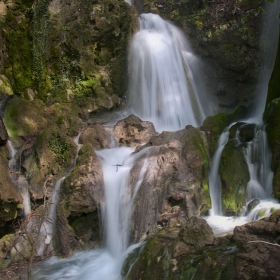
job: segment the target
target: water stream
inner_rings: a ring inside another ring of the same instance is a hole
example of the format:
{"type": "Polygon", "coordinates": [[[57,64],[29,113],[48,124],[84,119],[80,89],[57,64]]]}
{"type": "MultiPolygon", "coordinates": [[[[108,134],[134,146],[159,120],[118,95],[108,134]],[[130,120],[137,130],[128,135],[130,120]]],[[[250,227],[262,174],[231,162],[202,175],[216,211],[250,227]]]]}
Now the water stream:
{"type": "Polygon", "coordinates": [[[75,136],[74,142],[77,146],[77,150],[73,165],[72,166],[64,176],[59,179],[56,183],[54,187],[49,206],[47,217],[43,223],[42,224],[40,231],[40,238],[36,248],[37,255],[42,256],[47,247],[49,247],[49,249],[52,249],[52,242],[55,220],[56,222],[56,207],[60,197],[60,192],[61,186],[66,177],[71,173],[75,166],[79,151],[83,145],[79,144],[79,139],[82,132],[80,132],[76,138],[75,136]]]}
{"type": "Polygon", "coordinates": [[[73,257],[66,260],[60,260],[56,257],[53,257],[39,266],[38,269],[34,268],[34,279],[49,279],[47,280],[66,279],[101,280],[105,279],[116,280],[120,279],[120,274],[123,262],[127,254],[139,245],[137,244],[128,247],[131,209],[134,199],[145,175],[148,158],[144,159],[138,178],[136,185],[131,185],[130,180],[130,171],[136,161],[147,153],[148,149],[144,149],[140,152],[136,154],[132,154],[135,148],[120,147],[116,148],[106,149],[96,152],[101,162],[103,170],[105,197],[105,202],[102,208],[102,219],[104,230],[106,247],[103,249],[75,253],[73,257]]]}
{"type": "MultiPolygon", "coordinates": [[[[142,14],[140,17],[140,31],[134,35],[131,45],[129,57],[129,104],[133,109],[134,113],[143,119],[153,122],[157,131],[176,131],[190,124],[194,126],[200,125],[205,118],[210,113],[206,104],[201,102],[204,90],[202,86],[205,79],[200,79],[199,83],[195,83],[195,79],[198,79],[200,75],[198,59],[193,54],[186,39],[180,30],[169,22],[163,20],[160,16],[153,14],[142,14]]],[[[209,99],[206,103],[209,105],[209,99]]]]}
{"type": "Polygon", "coordinates": [[[16,161],[15,159],[17,151],[10,140],[7,141],[9,142],[7,142],[11,152],[11,157],[8,165],[10,170],[10,174],[12,181],[15,186],[19,191],[22,197],[23,201],[23,214],[26,218],[30,213],[31,211],[30,198],[30,194],[28,188],[28,183],[24,175],[20,174],[20,170],[17,170],[16,161]]]}

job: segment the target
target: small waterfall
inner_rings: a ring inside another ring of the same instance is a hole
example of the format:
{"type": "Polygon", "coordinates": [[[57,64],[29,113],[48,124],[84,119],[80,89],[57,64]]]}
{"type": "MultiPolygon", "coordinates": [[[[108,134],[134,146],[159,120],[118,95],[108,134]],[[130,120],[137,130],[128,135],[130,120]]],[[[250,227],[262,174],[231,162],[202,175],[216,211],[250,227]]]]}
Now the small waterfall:
{"type": "Polygon", "coordinates": [[[85,252],[76,252],[73,257],[65,260],[61,260],[56,257],[53,257],[39,266],[40,267],[34,269],[34,279],[41,280],[51,280],[62,279],[75,280],[79,279],[88,280],[101,280],[105,279],[116,280],[121,280],[120,274],[123,262],[128,253],[140,244],[135,244],[127,248],[129,240],[131,211],[135,197],[146,173],[148,159],[145,155],[149,148],[143,150],[133,155],[134,148],[121,147],[117,148],[106,149],[96,152],[102,164],[105,194],[105,202],[102,208],[102,219],[104,230],[106,248],[98,250],[89,250],[85,252]],[[130,172],[134,164],[141,158],[143,163],[138,173],[137,183],[133,186],[130,182],[130,172]]]}
{"type": "Polygon", "coordinates": [[[272,187],[273,173],[270,168],[271,160],[272,155],[271,154],[268,144],[267,136],[265,130],[265,126],[263,125],[255,128],[255,136],[253,140],[248,144],[244,152],[245,158],[247,163],[250,176],[250,180],[247,186],[247,199],[251,200],[255,198],[264,199],[268,199],[272,197],[272,187]]]}
{"type": "MultiPolygon", "coordinates": [[[[194,79],[197,73],[193,73],[197,64],[197,60],[192,53],[185,38],[179,29],[170,23],[165,21],[155,14],[142,14],[140,17],[140,31],[135,34],[132,41],[129,57],[129,103],[137,115],[143,119],[152,121],[158,131],[166,130],[175,131],[183,128],[187,125],[199,126],[205,117],[204,109],[198,97],[198,87],[194,86],[194,79]]],[[[199,84],[203,83],[203,79],[201,79],[199,84]]]]}
{"type": "Polygon", "coordinates": [[[54,225],[56,220],[56,206],[59,201],[60,196],[60,192],[61,186],[66,177],[71,173],[75,166],[79,151],[80,150],[82,146],[79,142],[80,134],[81,136],[82,131],[77,135],[79,136],[75,137],[74,141],[77,146],[77,150],[75,158],[73,165],[67,173],[61,178],[57,181],[54,187],[51,199],[49,206],[47,217],[43,223],[42,223],[40,231],[40,237],[41,237],[37,245],[37,254],[42,257],[46,248],[46,247],[50,245],[52,240],[53,236],[54,225]]]}
{"type": "Polygon", "coordinates": [[[136,158],[139,158],[145,151],[136,156],[131,154],[134,150],[134,148],[120,147],[122,148],[107,149],[100,151],[95,151],[101,161],[103,172],[106,204],[102,209],[102,214],[106,243],[106,247],[113,257],[117,258],[121,256],[127,247],[129,239],[130,213],[133,201],[146,171],[146,164],[144,163],[139,176],[137,185],[132,187],[129,183],[129,173],[135,162],[136,158]]]}
{"type": "Polygon", "coordinates": [[[213,157],[211,166],[209,174],[209,180],[210,194],[212,205],[212,207],[210,211],[210,215],[213,216],[218,215],[222,215],[222,211],[221,190],[221,181],[219,173],[219,169],[220,161],[222,154],[224,148],[228,141],[229,137],[229,128],[231,127],[227,127],[220,136],[218,140],[217,147],[215,153],[213,157]]]}
{"type": "Polygon", "coordinates": [[[31,211],[30,198],[30,194],[28,188],[28,183],[26,179],[17,169],[15,158],[17,151],[10,140],[7,141],[9,142],[7,142],[11,152],[11,157],[9,161],[9,166],[11,178],[13,183],[19,191],[21,194],[23,201],[23,213],[26,218],[30,213],[31,211]]]}

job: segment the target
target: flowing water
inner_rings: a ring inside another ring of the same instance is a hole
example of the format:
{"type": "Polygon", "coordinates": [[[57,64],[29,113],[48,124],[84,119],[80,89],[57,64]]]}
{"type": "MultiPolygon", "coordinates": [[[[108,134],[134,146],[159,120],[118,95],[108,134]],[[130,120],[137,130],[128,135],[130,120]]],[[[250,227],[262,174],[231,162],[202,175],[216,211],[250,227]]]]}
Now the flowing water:
{"type": "MultiPolygon", "coordinates": [[[[222,215],[221,184],[219,173],[218,174],[220,160],[224,147],[228,141],[229,127],[226,128],[219,138],[215,154],[213,158],[209,176],[209,182],[212,205],[212,209],[210,211],[210,216],[205,218],[211,227],[216,235],[223,234],[232,231],[236,225],[237,226],[268,216],[276,209],[280,209],[280,205],[277,201],[272,199],[272,185],[273,173],[270,168],[271,160],[271,153],[269,147],[264,124],[256,124],[253,141],[247,143],[247,147],[244,150],[244,155],[248,168],[250,179],[247,185],[247,202],[244,206],[244,214],[234,217],[226,217],[222,215]]],[[[239,144],[241,143],[238,138],[239,134],[239,130],[237,130],[236,139],[239,144]]],[[[247,123],[252,124],[249,120],[247,123]]]]}
{"type": "Polygon", "coordinates": [[[10,174],[12,181],[15,186],[19,191],[22,197],[23,201],[23,214],[25,217],[29,215],[31,211],[30,198],[30,194],[28,188],[28,183],[26,179],[17,169],[16,161],[15,159],[17,151],[14,147],[11,141],[9,139],[8,143],[11,153],[11,157],[8,165],[10,170],[10,174]]]}
{"type": "Polygon", "coordinates": [[[52,250],[52,242],[55,220],[56,222],[56,207],[60,197],[60,192],[61,186],[66,177],[71,173],[75,166],[79,151],[82,146],[83,145],[79,144],[79,139],[82,132],[80,132],[76,138],[75,136],[74,142],[77,146],[77,150],[73,166],[68,171],[64,176],[57,181],[54,187],[49,206],[47,217],[43,223],[42,223],[40,231],[40,237],[39,241],[37,245],[36,251],[39,256],[43,256],[44,252],[45,251],[47,247],[52,250]]]}
{"type": "Polygon", "coordinates": [[[104,230],[106,247],[104,249],[92,250],[85,252],[76,252],[73,257],[66,260],[60,260],[54,257],[44,263],[39,265],[38,269],[34,268],[34,279],[49,279],[47,280],[66,279],[101,280],[105,279],[116,280],[120,279],[120,274],[123,262],[128,253],[139,245],[138,244],[128,247],[131,210],[134,199],[143,180],[146,171],[148,158],[145,158],[139,173],[136,185],[131,185],[130,180],[130,171],[136,161],[147,153],[148,149],[143,149],[139,154],[131,155],[135,148],[121,147],[101,150],[96,152],[101,162],[103,173],[105,197],[105,202],[102,208],[102,219],[104,230]]]}
{"type": "Polygon", "coordinates": [[[176,131],[183,128],[187,125],[197,126],[201,124],[208,112],[201,101],[203,92],[202,88],[203,78],[197,83],[193,82],[200,76],[198,59],[193,54],[184,36],[178,28],[154,14],[142,14],[140,17],[140,31],[134,35],[131,45],[129,57],[129,104],[140,118],[153,122],[157,131],[167,130],[172,131],[176,131]],[[200,98],[198,93],[200,89],[200,98]]]}
{"type": "Polygon", "coordinates": [[[222,211],[221,190],[221,185],[222,187],[220,176],[218,171],[223,150],[228,141],[229,137],[229,127],[227,127],[224,131],[219,138],[217,145],[216,151],[213,157],[209,174],[209,181],[210,195],[212,204],[212,208],[210,211],[210,215],[213,216],[218,215],[222,215],[222,211]]]}
{"type": "MultiPolygon", "coordinates": [[[[214,110],[214,106],[203,96],[204,88],[201,84],[199,61],[193,54],[184,36],[174,25],[161,19],[158,15],[148,14],[142,14],[140,18],[140,31],[135,34],[131,43],[129,58],[129,91],[128,102],[134,112],[143,119],[153,121],[157,131],[167,130],[174,131],[181,129],[190,124],[194,126],[200,125],[206,116],[210,115],[214,110]]],[[[68,279],[119,280],[122,264],[128,252],[139,245],[128,247],[129,241],[129,233],[132,204],[146,172],[145,160],[140,172],[136,186],[130,186],[130,171],[135,163],[147,151],[142,151],[140,155],[131,155],[133,148],[112,148],[96,152],[102,164],[104,179],[105,202],[102,208],[102,222],[104,230],[106,248],[102,249],[76,252],[72,258],[61,260],[54,257],[34,269],[34,279],[68,279]]],[[[228,140],[229,133],[227,128],[222,134],[217,145],[217,150],[212,161],[209,181],[212,203],[211,216],[207,218],[208,223],[212,226],[216,234],[223,233],[231,230],[236,226],[269,214],[272,210],[278,207],[273,201],[261,201],[246,216],[238,217],[222,217],[221,186],[218,171],[222,151],[228,140]]],[[[261,176],[264,164],[256,164],[255,160],[256,154],[261,154],[256,147],[263,142],[265,138],[260,131],[254,140],[248,145],[244,153],[248,165],[251,169],[250,174],[252,180],[248,183],[248,198],[259,197],[264,198],[269,197],[269,188],[264,186],[264,181],[261,176]],[[251,192],[251,181],[258,181],[264,190],[262,194],[251,192]]],[[[132,1],[126,0],[130,5],[132,1]]],[[[58,191],[53,191],[55,196],[58,191]]],[[[270,159],[267,157],[267,165],[270,159]]]]}

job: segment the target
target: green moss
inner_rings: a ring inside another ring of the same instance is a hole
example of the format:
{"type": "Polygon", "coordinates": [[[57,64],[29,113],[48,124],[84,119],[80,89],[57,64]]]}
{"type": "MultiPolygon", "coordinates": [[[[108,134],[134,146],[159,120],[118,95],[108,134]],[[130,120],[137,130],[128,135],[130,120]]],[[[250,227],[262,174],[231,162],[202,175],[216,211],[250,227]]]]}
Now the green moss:
{"type": "Polygon", "coordinates": [[[19,98],[15,98],[9,104],[5,111],[5,115],[4,122],[7,129],[9,135],[15,138],[19,136],[19,135],[24,136],[31,135],[36,133],[46,124],[46,120],[42,116],[42,104],[38,101],[27,101],[19,98]]]}
{"type": "Polygon", "coordinates": [[[6,18],[6,22],[7,28],[4,29],[3,35],[5,39],[8,46],[8,57],[5,61],[5,74],[12,83],[14,90],[15,94],[26,93],[27,88],[33,86],[33,82],[32,77],[33,76],[32,69],[31,36],[30,32],[28,16],[26,18],[22,15],[19,20],[13,12],[14,11],[8,10],[6,18]]]}
{"type": "Polygon", "coordinates": [[[241,208],[246,202],[246,188],[250,178],[246,162],[245,161],[242,147],[235,147],[235,144],[233,140],[230,140],[226,145],[223,151],[220,163],[219,172],[221,178],[222,184],[222,197],[223,213],[229,215],[234,213],[237,214],[241,208]]]}

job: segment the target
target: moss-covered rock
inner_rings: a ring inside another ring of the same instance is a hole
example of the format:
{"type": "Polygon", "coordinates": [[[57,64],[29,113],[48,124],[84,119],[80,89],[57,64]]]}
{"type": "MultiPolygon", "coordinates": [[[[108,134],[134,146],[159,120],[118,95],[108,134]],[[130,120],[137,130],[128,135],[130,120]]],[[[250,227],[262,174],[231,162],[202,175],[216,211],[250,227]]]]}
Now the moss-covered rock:
{"type": "MultiPolygon", "coordinates": [[[[206,246],[201,244],[203,247],[197,247],[192,244],[186,244],[178,240],[180,237],[179,231],[173,228],[160,232],[153,236],[149,237],[141,248],[137,248],[132,254],[130,254],[124,264],[122,274],[124,279],[130,280],[135,279],[166,279],[170,280],[185,279],[226,279],[235,279],[235,274],[234,270],[235,266],[235,252],[228,246],[232,243],[229,238],[217,238],[213,244],[206,246]]],[[[212,239],[213,242],[213,234],[212,239]]]]}
{"type": "Polygon", "coordinates": [[[230,139],[226,145],[224,149],[222,154],[220,163],[219,172],[221,178],[222,184],[222,210],[224,214],[228,215],[237,214],[246,202],[247,195],[246,191],[247,185],[250,179],[249,173],[246,161],[245,162],[243,147],[241,146],[236,146],[234,139],[230,139]]]}

